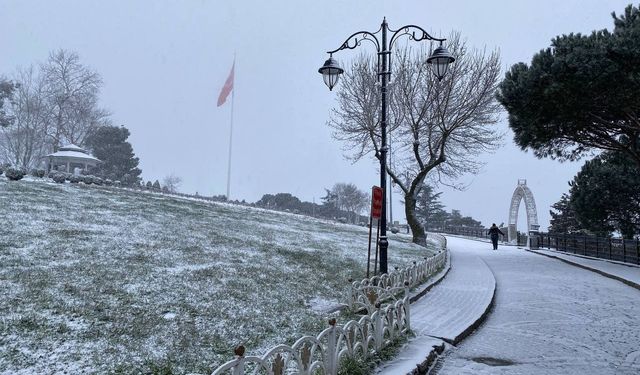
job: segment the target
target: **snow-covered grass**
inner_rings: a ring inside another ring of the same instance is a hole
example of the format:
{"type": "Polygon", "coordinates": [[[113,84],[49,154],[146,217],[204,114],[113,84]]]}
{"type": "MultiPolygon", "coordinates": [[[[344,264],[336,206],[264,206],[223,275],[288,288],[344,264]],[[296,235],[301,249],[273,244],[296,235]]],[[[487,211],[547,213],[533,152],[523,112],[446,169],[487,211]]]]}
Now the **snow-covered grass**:
{"type": "MultiPolygon", "coordinates": [[[[0,176],[0,374],[63,373],[165,373],[207,372],[233,357],[233,348],[242,342],[250,353],[258,353],[277,343],[290,343],[305,334],[316,334],[326,327],[326,306],[335,306],[345,298],[349,277],[362,278],[365,274],[368,229],[261,209],[103,187],[49,183],[42,181],[9,181],[0,176]]],[[[431,251],[412,244],[407,236],[391,235],[389,266],[400,266],[429,255],[431,251]]]]}

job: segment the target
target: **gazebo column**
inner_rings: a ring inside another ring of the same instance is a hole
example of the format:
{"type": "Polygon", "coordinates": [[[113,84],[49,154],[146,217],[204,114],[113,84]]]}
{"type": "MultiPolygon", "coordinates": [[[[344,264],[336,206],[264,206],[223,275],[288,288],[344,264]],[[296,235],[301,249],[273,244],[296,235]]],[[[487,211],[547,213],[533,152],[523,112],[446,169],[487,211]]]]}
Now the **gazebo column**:
{"type": "Polygon", "coordinates": [[[67,173],[71,173],[70,168],[70,161],[67,161],[66,166],[66,171],[67,173]]]}
{"type": "Polygon", "coordinates": [[[87,173],[88,171],[88,165],[85,161],[84,166],[84,172],[87,173]]]}

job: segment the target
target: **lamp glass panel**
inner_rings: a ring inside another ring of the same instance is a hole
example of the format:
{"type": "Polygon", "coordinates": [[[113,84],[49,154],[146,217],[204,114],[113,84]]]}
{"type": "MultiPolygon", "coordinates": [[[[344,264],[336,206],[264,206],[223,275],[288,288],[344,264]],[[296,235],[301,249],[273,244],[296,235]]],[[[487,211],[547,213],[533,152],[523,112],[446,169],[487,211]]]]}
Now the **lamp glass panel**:
{"type": "Polygon", "coordinates": [[[333,69],[327,69],[323,74],[323,79],[328,88],[332,89],[337,83],[339,78],[339,75],[337,70],[333,69]]]}
{"type": "Polygon", "coordinates": [[[442,79],[446,74],[448,70],[449,64],[449,59],[445,57],[446,58],[437,58],[434,62],[433,64],[434,72],[438,78],[442,79]]]}

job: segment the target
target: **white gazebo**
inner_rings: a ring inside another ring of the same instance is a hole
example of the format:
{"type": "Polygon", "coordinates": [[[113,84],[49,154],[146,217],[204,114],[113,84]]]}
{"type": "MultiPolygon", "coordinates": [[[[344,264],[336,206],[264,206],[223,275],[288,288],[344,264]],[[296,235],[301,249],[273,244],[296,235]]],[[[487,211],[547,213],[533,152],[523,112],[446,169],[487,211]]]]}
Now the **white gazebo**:
{"type": "Polygon", "coordinates": [[[85,150],[73,144],[69,144],[61,148],[56,152],[46,156],[46,169],[47,173],[54,171],[63,171],[69,173],[76,173],[81,170],[86,170],[90,167],[94,167],[101,161],[90,154],[85,150]]]}

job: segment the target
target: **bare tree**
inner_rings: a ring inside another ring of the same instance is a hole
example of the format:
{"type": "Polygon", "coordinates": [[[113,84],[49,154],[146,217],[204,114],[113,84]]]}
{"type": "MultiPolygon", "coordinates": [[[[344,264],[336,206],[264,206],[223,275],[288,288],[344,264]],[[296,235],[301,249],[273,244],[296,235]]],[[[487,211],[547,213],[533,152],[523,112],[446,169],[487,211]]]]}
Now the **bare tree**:
{"type": "MultiPolygon", "coordinates": [[[[407,48],[394,51],[393,72],[389,110],[389,123],[390,143],[393,147],[392,164],[387,159],[387,172],[404,195],[406,217],[413,234],[413,243],[426,243],[426,234],[416,215],[416,198],[427,177],[439,183],[460,187],[453,183],[456,178],[466,173],[476,173],[481,165],[476,158],[479,153],[494,150],[499,144],[501,137],[492,127],[499,119],[500,108],[495,98],[495,94],[500,74],[500,61],[498,51],[487,52],[468,48],[458,33],[453,33],[448,41],[447,47],[456,60],[443,80],[439,81],[432,73],[426,61],[431,52],[423,49],[414,52],[407,48]]],[[[333,137],[345,143],[348,158],[357,161],[370,154],[379,159],[381,139],[379,122],[380,94],[376,82],[377,78],[374,59],[361,55],[347,71],[338,93],[338,106],[333,111],[328,125],[334,129],[333,137]]]]}
{"type": "Polygon", "coordinates": [[[367,206],[369,199],[369,195],[366,193],[358,189],[357,186],[351,183],[336,183],[331,189],[330,193],[334,200],[337,209],[347,211],[350,215],[350,222],[355,223],[358,216],[367,206]]]}
{"type": "Polygon", "coordinates": [[[164,188],[170,193],[177,193],[179,189],[182,179],[179,177],[173,174],[170,175],[164,178],[163,183],[164,188]]]}
{"type": "Polygon", "coordinates": [[[98,98],[100,89],[102,85],[102,79],[98,73],[81,64],[79,57],[76,53],[63,50],[58,50],[50,54],[48,59],[41,67],[43,77],[46,82],[46,94],[49,110],[49,122],[47,128],[47,134],[54,149],[66,142],[82,145],[87,135],[97,127],[104,125],[108,123],[109,112],[98,107],[98,98]]]}
{"type": "Polygon", "coordinates": [[[0,136],[0,152],[3,159],[17,166],[27,168],[34,168],[42,162],[41,158],[47,151],[45,143],[46,117],[47,109],[43,92],[44,83],[32,66],[23,70],[18,70],[14,80],[20,83],[15,86],[11,103],[8,110],[12,118],[11,123],[1,129],[0,136]]]}

